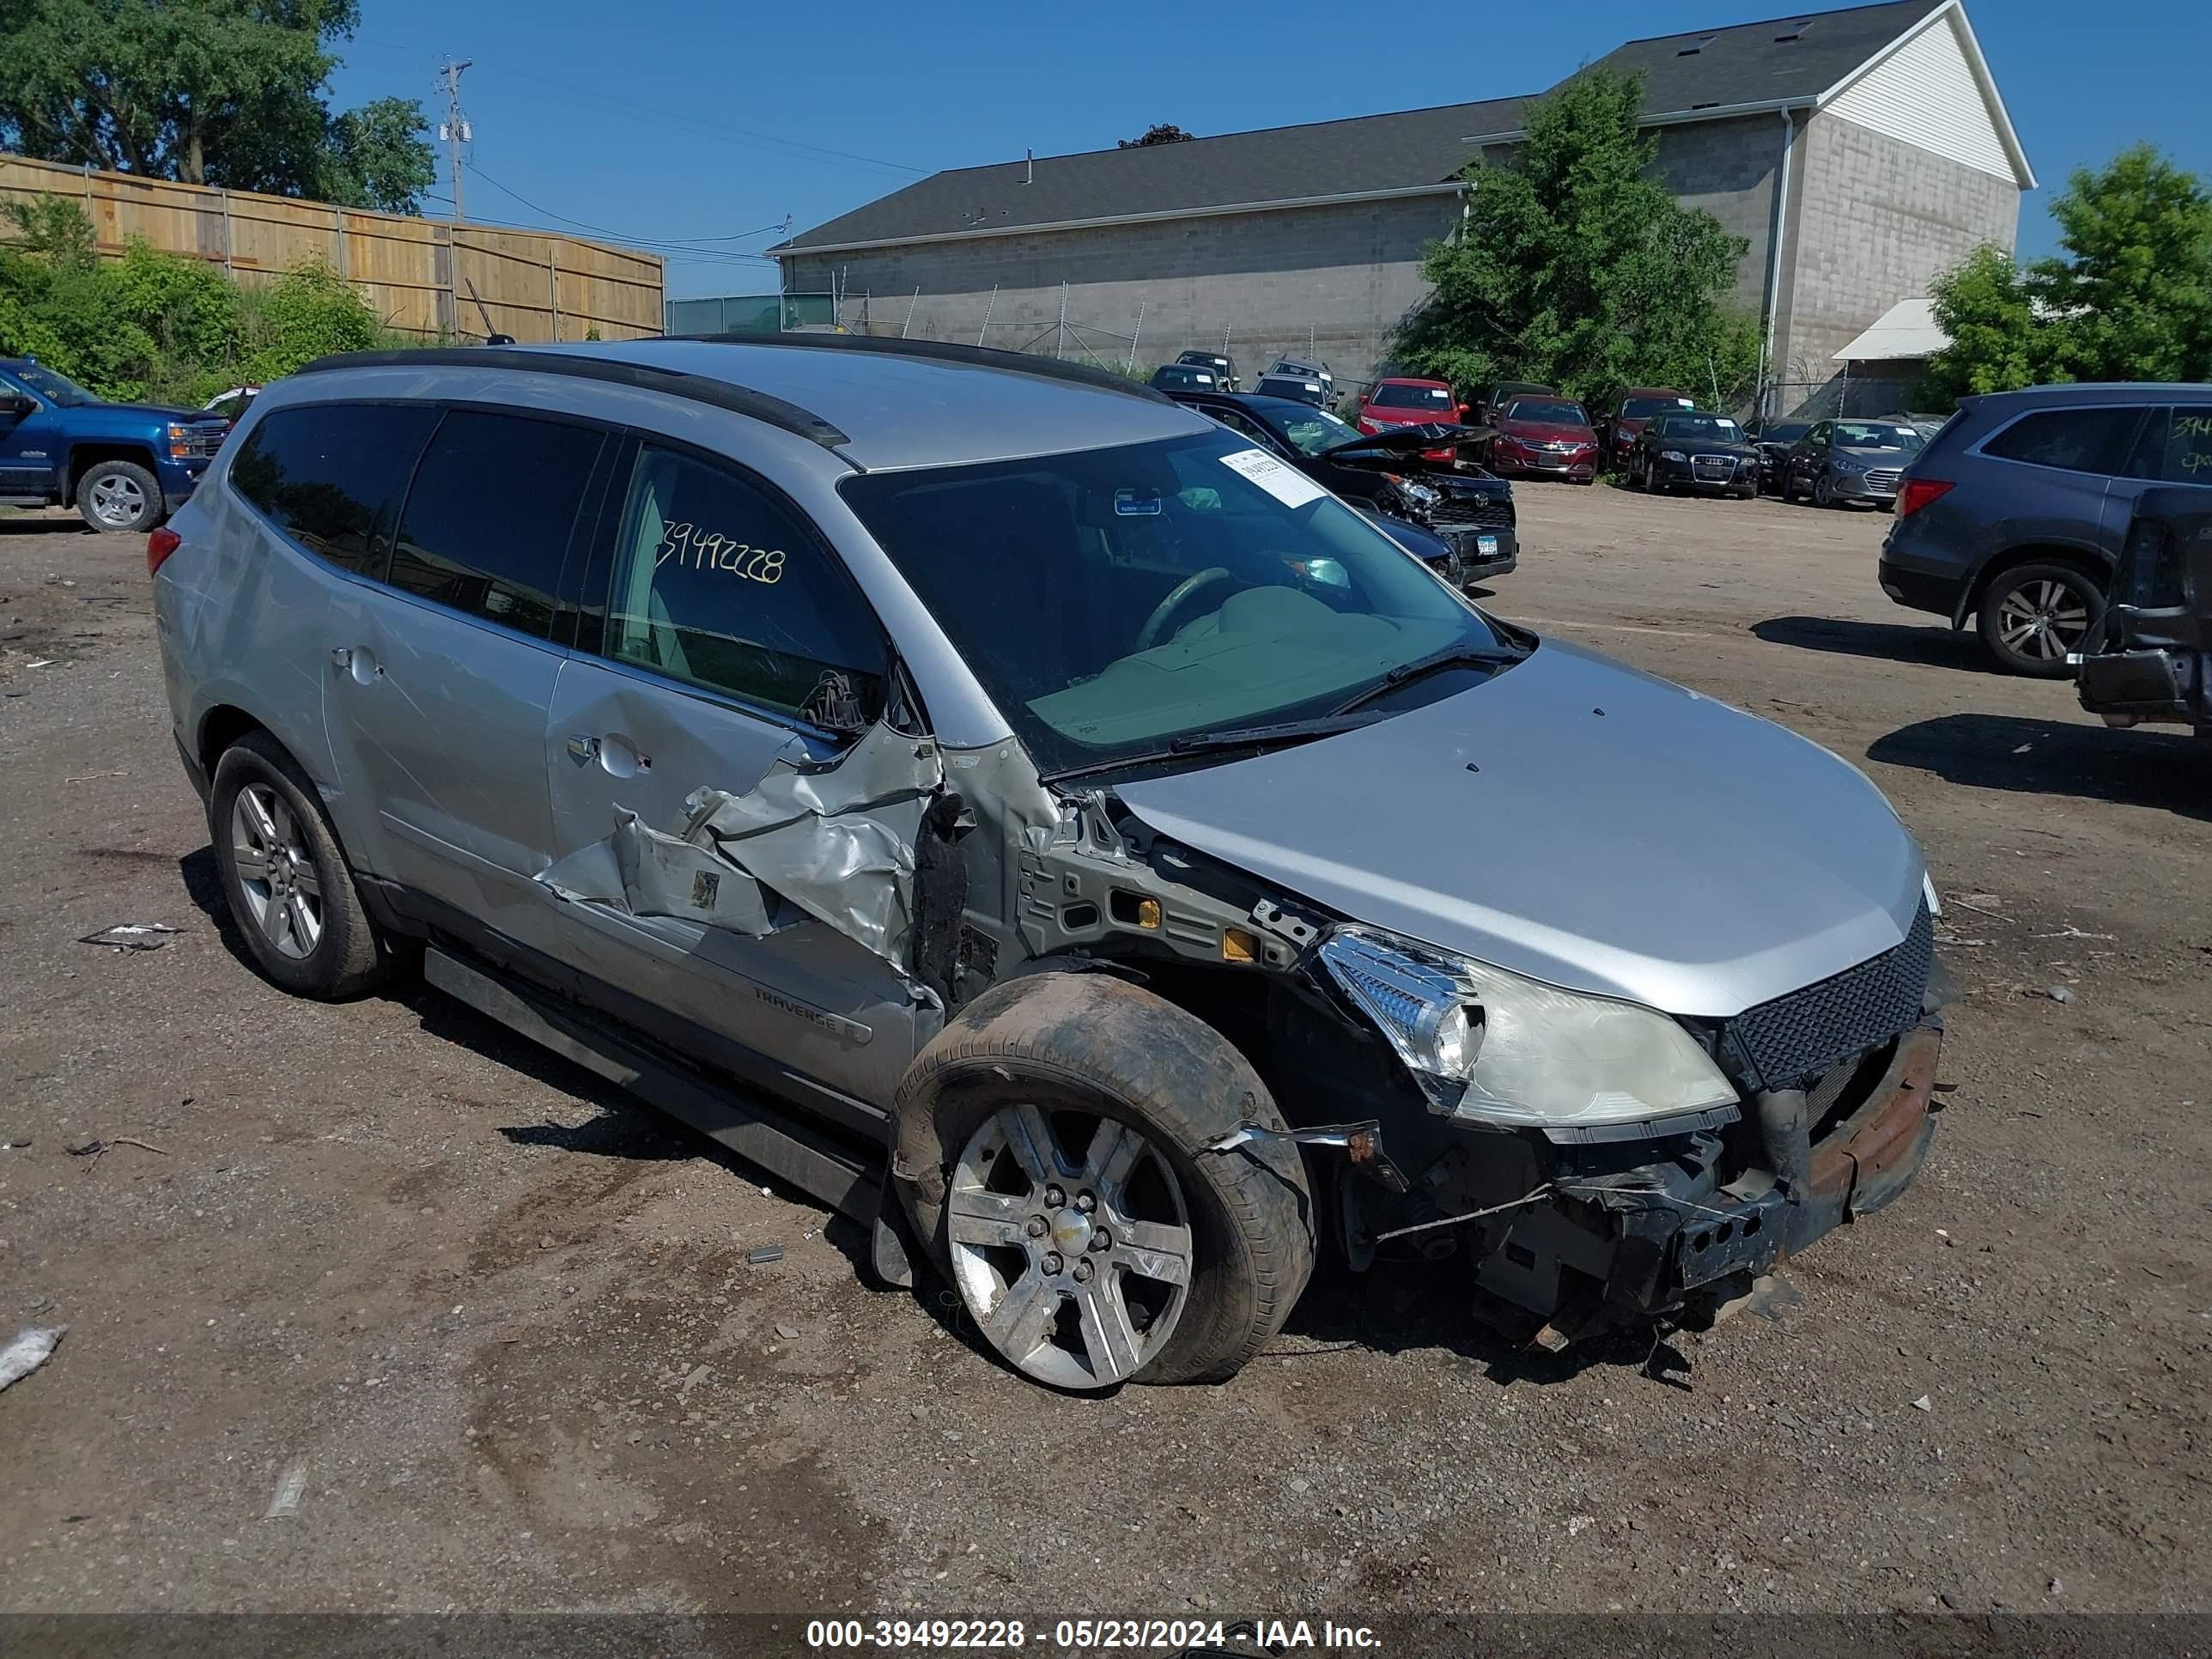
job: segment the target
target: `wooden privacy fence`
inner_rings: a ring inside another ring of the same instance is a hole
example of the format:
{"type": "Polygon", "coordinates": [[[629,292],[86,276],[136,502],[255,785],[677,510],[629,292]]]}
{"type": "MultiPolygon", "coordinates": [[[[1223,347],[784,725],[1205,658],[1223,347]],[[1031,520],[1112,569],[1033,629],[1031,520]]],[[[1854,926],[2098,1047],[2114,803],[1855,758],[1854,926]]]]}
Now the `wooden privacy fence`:
{"type": "Polygon", "coordinates": [[[504,332],[525,342],[582,339],[593,329],[607,340],[658,335],[663,328],[664,264],[659,256],[553,234],[434,221],[258,193],[180,184],[0,155],[0,204],[48,194],[80,202],[94,222],[100,252],[118,258],[134,236],[164,252],[205,259],[249,283],[271,281],[305,261],[319,258],[353,284],[391,327],[417,334],[504,332]]]}

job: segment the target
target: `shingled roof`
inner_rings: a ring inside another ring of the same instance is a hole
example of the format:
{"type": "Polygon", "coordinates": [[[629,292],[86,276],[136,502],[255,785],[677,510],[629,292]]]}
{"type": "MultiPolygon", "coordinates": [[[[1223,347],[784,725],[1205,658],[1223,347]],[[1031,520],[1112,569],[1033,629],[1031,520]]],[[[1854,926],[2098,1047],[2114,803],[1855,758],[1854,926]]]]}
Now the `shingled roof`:
{"type": "MultiPolygon", "coordinates": [[[[1231,134],[1182,143],[1014,161],[940,172],[809,230],[769,251],[778,255],[1243,210],[1261,207],[1446,189],[1477,152],[1470,139],[1516,133],[1529,97],[1522,96],[1231,134]]],[[[1698,110],[1811,100],[1829,90],[1949,0],[1889,0],[1850,10],[1792,14],[1765,21],[1632,41],[1589,67],[1644,75],[1646,115],[1654,119],[1693,118],[1698,110]]]]}

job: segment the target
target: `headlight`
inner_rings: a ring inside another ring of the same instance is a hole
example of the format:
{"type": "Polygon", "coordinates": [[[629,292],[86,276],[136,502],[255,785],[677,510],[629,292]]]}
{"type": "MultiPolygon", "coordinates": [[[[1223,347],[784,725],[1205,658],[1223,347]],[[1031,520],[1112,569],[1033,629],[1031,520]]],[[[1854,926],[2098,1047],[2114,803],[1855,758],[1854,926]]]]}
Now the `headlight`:
{"type": "Polygon", "coordinates": [[[1558,989],[1492,966],[1363,929],[1346,927],[1333,934],[1319,953],[1340,986],[1373,1019],[1441,1114],[1493,1126],[1573,1131],[1644,1121],[1736,1104],[1736,1091],[1682,1027],[1664,1015],[1638,1005],[1558,989]]]}
{"type": "Polygon", "coordinates": [[[1686,453],[1676,450],[1667,450],[1661,453],[1661,459],[1678,463],[1686,463],[1686,453]]]}
{"type": "Polygon", "coordinates": [[[1854,475],[1861,473],[1866,470],[1868,463],[1863,460],[1840,456],[1832,458],[1831,464],[1834,471],[1839,473],[1854,475]]]}

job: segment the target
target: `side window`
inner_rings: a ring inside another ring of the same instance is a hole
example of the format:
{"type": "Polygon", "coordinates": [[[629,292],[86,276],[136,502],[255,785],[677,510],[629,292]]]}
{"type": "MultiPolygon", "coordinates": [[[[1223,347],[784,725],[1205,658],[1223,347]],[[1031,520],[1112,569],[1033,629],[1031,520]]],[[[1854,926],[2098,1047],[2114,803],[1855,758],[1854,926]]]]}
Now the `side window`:
{"type": "Polygon", "coordinates": [[[866,720],[882,708],[885,653],[880,630],[848,575],[791,510],[732,471],[647,445],[638,454],[621,519],[603,653],[787,714],[832,726],[832,676],[842,676],[866,720]]]}
{"type": "Polygon", "coordinates": [[[1809,446],[1816,447],[1827,447],[1831,429],[1827,422],[1820,422],[1811,428],[1805,435],[1805,441],[1809,446]]]}
{"type": "Polygon", "coordinates": [[[2126,477],[2153,481],[2212,485],[2212,405],[2183,406],[2154,410],[2126,467],[2126,477]]]}
{"type": "Polygon", "coordinates": [[[428,405],[332,404],[293,406],[270,412],[256,426],[228,466],[231,485],[318,557],[343,568],[369,575],[380,574],[410,474],[440,412],[428,405]]]}
{"type": "Polygon", "coordinates": [[[1984,443],[1983,454],[2063,470],[2095,473],[2118,473],[2146,410],[2136,406],[2046,410],[2027,415],[1984,443]]]}
{"type": "Polygon", "coordinates": [[[423,454],[407,497],[390,562],[388,580],[395,587],[539,637],[547,635],[571,532],[604,439],[599,433],[582,427],[485,411],[457,409],[447,412],[423,454]]]}

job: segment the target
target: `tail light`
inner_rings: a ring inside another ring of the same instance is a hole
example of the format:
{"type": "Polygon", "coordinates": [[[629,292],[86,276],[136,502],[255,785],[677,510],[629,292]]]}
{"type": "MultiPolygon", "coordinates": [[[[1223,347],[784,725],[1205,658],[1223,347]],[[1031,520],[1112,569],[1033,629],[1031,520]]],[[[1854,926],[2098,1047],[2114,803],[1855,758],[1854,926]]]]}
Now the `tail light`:
{"type": "Polygon", "coordinates": [[[1954,487],[1951,482],[1931,479],[1909,478],[1905,481],[1897,502],[1897,514],[1901,517],[1909,515],[1936,500],[1954,487]]]}
{"type": "Polygon", "coordinates": [[[162,564],[181,544],[181,538],[173,530],[164,526],[155,530],[147,537],[146,562],[149,577],[153,576],[162,564]]]}

